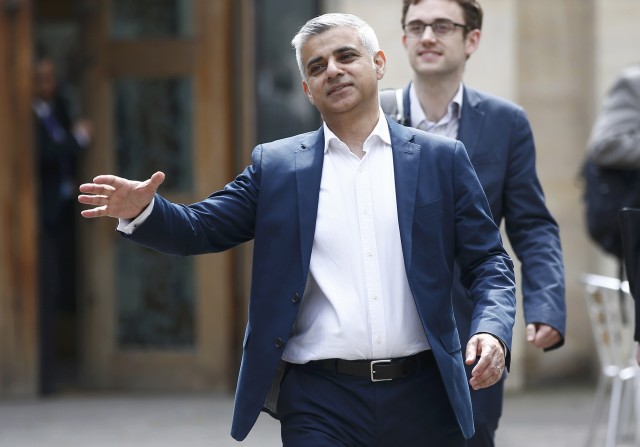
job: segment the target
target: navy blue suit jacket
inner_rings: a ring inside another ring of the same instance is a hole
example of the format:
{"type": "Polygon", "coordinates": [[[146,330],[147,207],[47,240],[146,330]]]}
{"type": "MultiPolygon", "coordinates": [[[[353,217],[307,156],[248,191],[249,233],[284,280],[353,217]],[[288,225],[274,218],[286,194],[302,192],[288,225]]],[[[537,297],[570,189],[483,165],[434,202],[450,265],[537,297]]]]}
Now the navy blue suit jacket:
{"type": "MultiPolygon", "coordinates": [[[[524,109],[510,102],[464,86],[463,102],[457,138],[463,142],[488,199],[494,220],[498,226],[503,223],[511,246],[521,263],[521,288],[525,323],[542,323],[550,325],[560,332],[562,339],[554,348],[560,347],[564,343],[566,316],[564,270],[558,226],[546,207],[543,191],[537,176],[534,139],[524,109]]],[[[473,326],[473,304],[462,282],[456,281],[454,288],[454,308],[461,339],[466,340],[473,326]]],[[[494,386],[482,391],[474,401],[474,409],[481,412],[479,416],[486,420],[497,420],[501,415],[502,386],[494,386]]],[[[403,124],[411,124],[409,84],[403,90],[403,124]]]]}
{"type": "MultiPolygon", "coordinates": [[[[157,195],[151,216],[130,236],[133,240],[166,253],[188,255],[222,251],[254,239],[253,267],[249,313],[235,402],[232,437],[244,440],[263,408],[278,414],[274,407],[264,408],[277,382],[282,353],[290,336],[307,279],[316,220],[324,152],[324,134],[321,130],[257,146],[252,155],[252,164],[222,190],[202,201],[188,206],[173,204],[157,195]]],[[[451,300],[455,259],[461,268],[462,280],[475,304],[472,333],[487,332],[499,337],[510,350],[515,310],[513,264],[502,246],[499,230],[491,218],[489,205],[461,142],[434,136],[390,122],[399,225],[405,267],[416,306],[443,378],[446,389],[464,435],[469,438],[474,432],[469,390],[451,300]]]]}

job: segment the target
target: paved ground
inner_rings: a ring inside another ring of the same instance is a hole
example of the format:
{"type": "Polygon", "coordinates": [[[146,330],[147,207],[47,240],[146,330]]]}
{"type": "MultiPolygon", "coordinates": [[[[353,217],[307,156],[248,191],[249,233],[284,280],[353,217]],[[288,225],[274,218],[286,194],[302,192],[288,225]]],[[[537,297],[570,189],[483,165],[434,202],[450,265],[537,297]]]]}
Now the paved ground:
{"type": "MultiPolygon", "coordinates": [[[[124,395],[83,393],[79,395],[64,395],[53,398],[34,400],[0,400],[0,447],[167,447],[171,446],[210,447],[244,446],[249,447],[270,447],[280,445],[278,423],[263,413],[259,418],[256,427],[241,445],[228,436],[233,405],[231,396],[214,394],[200,395],[124,395]]],[[[593,399],[593,390],[589,388],[566,388],[559,388],[508,394],[498,439],[498,447],[577,447],[585,445],[593,399]]],[[[601,437],[593,447],[601,447],[604,443],[601,437]]]]}

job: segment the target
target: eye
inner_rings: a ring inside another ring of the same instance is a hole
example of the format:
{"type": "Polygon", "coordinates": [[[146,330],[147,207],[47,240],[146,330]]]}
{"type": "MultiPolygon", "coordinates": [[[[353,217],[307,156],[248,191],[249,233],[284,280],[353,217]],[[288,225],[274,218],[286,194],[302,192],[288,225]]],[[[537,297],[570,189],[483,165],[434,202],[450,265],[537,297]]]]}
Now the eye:
{"type": "Polygon", "coordinates": [[[308,71],[309,75],[316,75],[320,73],[323,70],[324,66],[320,64],[316,64],[311,66],[308,71]]]}
{"type": "Polygon", "coordinates": [[[339,59],[343,62],[348,62],[356,58],[358,56],[354,53],[348,52],[342,54],[339,59]]]}
{"type": "Polygon", "coordinates": [[[435,33],[442,33],[440,34],[452,32],[451,31],[455,28],[452,22],[444,19],[441,19],[434,21],[432,25],[431,25],[435,33]]]}
{"type": "Polygon", "coordinates": [[[425,28],[425,24],[419,21],[414,21],[416,22],[411,22],[406,25],[405,28],[406,33],[412,35],[422,35],[424,32],[425,28]]]}

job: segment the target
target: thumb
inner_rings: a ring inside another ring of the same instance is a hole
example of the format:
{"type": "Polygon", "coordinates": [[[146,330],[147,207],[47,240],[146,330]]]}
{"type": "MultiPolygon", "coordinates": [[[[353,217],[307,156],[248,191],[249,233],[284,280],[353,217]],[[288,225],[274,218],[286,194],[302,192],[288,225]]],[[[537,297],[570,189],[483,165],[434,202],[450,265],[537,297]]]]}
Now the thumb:
{"type": "Polygon", "coordinates": [[[466,353],[465,364],[470,365],[474,363],[478,354],[478,349],[477,345],[478,341],[478,338],[474,336],[470,340],[467,345],[466,349],[466,353]]]}
{"type": "Polygon", "coordinates": [[[532,342],[535,340],[536,332],[536,326],[533,324],[528,324],[526,328],[526,333],[527,341],[532,342]]]}
{"type": "Polygon", "coordinates": [[[153,174],[149,180],[149,185],[155,189],[153,190],[157,190],[160,185],[164,182],[165,178],[165,174],[160,171],[158,171],[153,174]]]}

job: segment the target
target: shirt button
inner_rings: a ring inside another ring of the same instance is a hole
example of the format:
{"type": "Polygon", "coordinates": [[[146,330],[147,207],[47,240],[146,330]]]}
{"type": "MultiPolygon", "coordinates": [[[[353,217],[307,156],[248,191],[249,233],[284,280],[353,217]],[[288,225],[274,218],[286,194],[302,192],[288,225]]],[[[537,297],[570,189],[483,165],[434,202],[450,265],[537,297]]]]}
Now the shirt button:
{"type": "Polygon", "coordinates": [[[300,299],[300,297],[298,293],[297,294],[296,292],[292,298],[292,302],[294,303],[298,303],[300,299]]]}
{"type": "Polygon", "coordinates": [[[275,341],[275,347],[278,348],[282,348],[283,344],[283,340],[280,338],[276,338],[275,341]]]}

